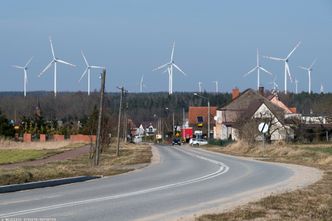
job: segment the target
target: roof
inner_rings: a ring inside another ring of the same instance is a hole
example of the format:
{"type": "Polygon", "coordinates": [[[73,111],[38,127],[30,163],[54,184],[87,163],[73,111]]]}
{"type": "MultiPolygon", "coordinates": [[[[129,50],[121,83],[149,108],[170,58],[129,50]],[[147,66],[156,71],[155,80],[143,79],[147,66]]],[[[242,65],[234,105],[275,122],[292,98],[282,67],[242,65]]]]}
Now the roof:
{"type": "MultiPolygon", "coordinates": [[[[203,118],[203,122],[207,123],[208,115],[208,107],[206,106],[199,106],[201,107],[193,106],[189,106],[189,110],[188,115],[189,124],[196,124],[197,122],[197,118],[198,116],[202,116],[203,118]]],[[[212,106],[210,108],[210,119],[212,120],[215,115],[216,117],[216,112],[217,108],[218,107],[212,106]]]]}
{"type": "Polygon", "coordinates": [[[277,117],[280,122],[283,122],[284,116],[286,110],[277,105],[273,103],[268,99],[251,89],[246,89],[241,95],[235,99],[230,103],[222,108],[220,109],[224,112],[222,117],[225,124],[226,123],[231,124],[237,121],[240,117],[244,119],[248,118],[253,116],[253,115],[262,104],[265,104],[272,113],[277,117]]]}

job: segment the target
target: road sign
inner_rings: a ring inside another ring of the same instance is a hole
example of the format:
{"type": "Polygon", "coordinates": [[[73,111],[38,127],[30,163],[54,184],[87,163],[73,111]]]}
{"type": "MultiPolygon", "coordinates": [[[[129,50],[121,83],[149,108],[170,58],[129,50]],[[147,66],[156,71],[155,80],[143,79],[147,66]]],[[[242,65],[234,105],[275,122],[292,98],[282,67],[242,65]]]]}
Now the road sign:
{"type": "Polygon", "coordinates": [[[258,125],[258,130],[262,133],[267,133],[269,126],[267,123],[263,122],[258,125]]]}

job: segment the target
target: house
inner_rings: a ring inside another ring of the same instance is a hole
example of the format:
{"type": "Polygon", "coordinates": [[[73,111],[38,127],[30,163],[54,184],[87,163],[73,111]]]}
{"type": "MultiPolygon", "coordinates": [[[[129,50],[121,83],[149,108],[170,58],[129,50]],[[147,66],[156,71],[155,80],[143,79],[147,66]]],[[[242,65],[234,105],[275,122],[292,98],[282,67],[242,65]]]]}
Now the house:
{"type": "Polygon", "coordinates": [[[292,111],[275,96],[271,97],[269,99],[264,96],[264,88],[260,88],[259,93],[249,88],[240,94],[239,89],[235,88],[232,92],[232,101],[227,105],[217,110],[215,119],[214,136],[215,139],[229,139],[238,140],[241,127],[248,121],[253,120],[258,123],[261,122],[266,122],[270,125],[269,130],[271,136],[269,140],[283,140],[288,139],[293,136],[293,131],[289,126],[285,124],[284,118],[286,113],[292,113],[292,111]]]}
{"type": "MultiPolygon", "coordinates": [[[[194,107],[196,106],[190,106],[189,108],[188,115],[189,127],[192,127],[194,131],[199,130],[203,131],[204,134],[207,134],[208,124],[208,107],[206,106],[194,107]]],[[[213,126],[213,120],[216,115],[216,113],[217,107],[213,106],[211,106],[210,109],[210,127],[212,130],[213,126]]]]}

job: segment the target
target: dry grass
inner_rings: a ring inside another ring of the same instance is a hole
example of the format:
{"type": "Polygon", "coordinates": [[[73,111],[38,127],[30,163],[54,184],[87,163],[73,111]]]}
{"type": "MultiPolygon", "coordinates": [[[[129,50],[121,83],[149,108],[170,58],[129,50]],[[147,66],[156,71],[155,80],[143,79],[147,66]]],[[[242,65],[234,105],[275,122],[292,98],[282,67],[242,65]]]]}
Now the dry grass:
{"type": "Polygon", "coordinates": [[[112,147],[101,154],[100,166],[96,167],[92,167],[88,155],[85,155],[76,159],[57,162],[47,164],[41,167],[39,166],[23,167],[16,169],[5,170],[5,169],[0,170],[0,185],[6,185],[10,184],[44,180],[58,178],[88,175],[100,175],[107,176],[127,172],[146,165],[150,162],[152,156],[151,147],[148,145],[139,145],[128,144],[122,145],[120,158],[115,156],[115,147],[112,147]]]}
{"type": "Polygon", "coordinates": [[[252,157],[270,161],[292,163],[316,167],[325,171],[323,179],[312,185],[306,188],[278,195],[273,195],[252,203],[239,207],[234,210],[220,214],[216,214],[204,215],[198,218],[199,221],[218,220],[303,220],[307,221],[316,220],[332,220],[332,155],[331,151],[332,145],[325,144],[309,145],[288,145],[281,143],[265,146],[259,146],[252,148],[245,146],[241,141],[225,148],[213,147],[207,148],[210,150],[230,154],[252,157]]]}
{"type": "Polygon", "coordinates": [[[70,148],[74,148],[79,147],[83,145],[83,143],[72,142],[68,140],[64,141],[57,141],[37,142],[18,142],[6,139],[0,138],[0,150],[3,149],[23,149],[21,150],[28,149],[40,150],[47,149],[60,149],[64,147],[70,148]]]}

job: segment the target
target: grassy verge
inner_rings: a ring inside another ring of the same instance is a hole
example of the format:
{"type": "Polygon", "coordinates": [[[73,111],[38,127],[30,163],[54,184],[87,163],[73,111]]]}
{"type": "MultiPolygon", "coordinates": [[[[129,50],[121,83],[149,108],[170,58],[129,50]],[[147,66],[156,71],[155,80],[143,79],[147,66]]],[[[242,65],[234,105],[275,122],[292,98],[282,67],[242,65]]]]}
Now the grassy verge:
{"type": "Polygon", "coordinates": [[[0,165],[3,164],[9,164],[27,161],[31,161],[33,160],[40,159],[51,156],[60,152],[62,151],[58,150],[35,150],[31,149],[27,150],[15,149],[6,149],[4,150],[0,150],[0,165]]]}
{"type": "Polygon", "coordinates": [[[315,184],[311,185],[306,188],[278,195],[273,195],[237,208],[231,211],[220,214],[214,214],[204,215],[196,219],[198,221],[223,220],[311,220],[332,220],[332,145],[287,145],[281,144],[268,146],[264,148],[260,147],[250,148],[243,144],[239,143],[224,148],[216,147],[207,147],[207,149],[218,152],[237,155],[252,157],[270,161],[279,162],[299,164],[316,167],[325,171],[323,178],[315,184]]]}
{"type": "Polygon", "coordinates": [[[137,145],[130,144],[126,145],[122,145],[120,157],[116,157],[114,146],[101,154],[100,166],[96,167],[92,167],[88,155],[82,156],[76,159],[62,161],[50,163],[40,166],[23,167],[15,169],[6,170],[4,169],[0,170],[0,185],[4,185],[37,181],[50,179],[76,176],[91,175],[102,175],[106,176],[118,174],[134,170],[137,166],[137,164],[142,164],[149,163],[152,156],[151,147],[148,145],[137,145]]]}

